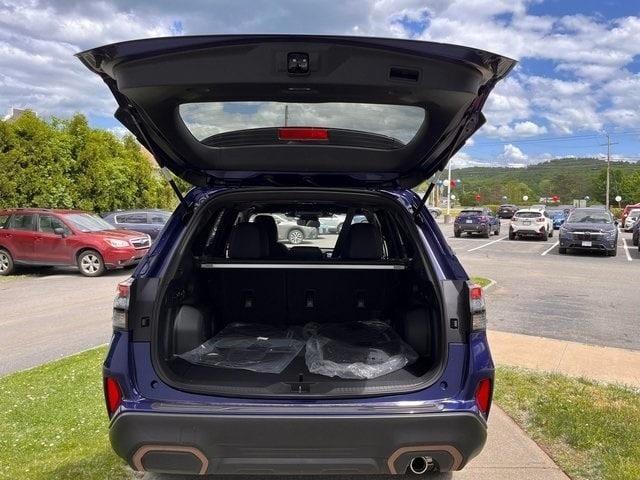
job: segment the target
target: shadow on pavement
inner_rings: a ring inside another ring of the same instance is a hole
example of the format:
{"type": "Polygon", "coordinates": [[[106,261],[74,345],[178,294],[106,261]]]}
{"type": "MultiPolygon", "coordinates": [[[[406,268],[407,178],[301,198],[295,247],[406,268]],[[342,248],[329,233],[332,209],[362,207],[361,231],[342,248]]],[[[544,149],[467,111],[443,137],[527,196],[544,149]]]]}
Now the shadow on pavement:
{"type": "MultiPolygon", "coordinates": [[[[12,276],[19,277],[28,277],[37,278],[51,276],[75,276],[82,277],[82,276],[77,267],[70,266],[66,267],[29,266],[28,266],[17,265],[14,273],[7,278],[12,276]]],[[[123,272],[132,271],[135,266],[131,266],[120,269],[107,270],[102,276],[108,277],[122,275],[123,272]]]]}

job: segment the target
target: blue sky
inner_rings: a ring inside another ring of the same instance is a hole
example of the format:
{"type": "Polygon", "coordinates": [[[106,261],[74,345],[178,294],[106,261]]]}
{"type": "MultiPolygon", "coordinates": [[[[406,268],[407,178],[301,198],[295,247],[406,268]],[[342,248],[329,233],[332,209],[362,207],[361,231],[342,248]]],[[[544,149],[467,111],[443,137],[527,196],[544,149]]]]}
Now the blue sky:
{"type": "Polygon", "coordinates": [[[613,158],[640,160],[640,7],[637,1],[585,0],[341,0],[237,0],[233,2],[194,0],[188,6],[168,0],[149,2],[126,0],[85,2],[78,0],[4,0],[0,7],[0,115],[12,106],[34,108],[40,115],[66,117],[78,111],[86,114],[94,126],[111,129],[120,135],[123,130],[112,116],[116,106],[103,84],[87,72],[72,55],[78,51],[106,43],[154,36],[229,33],[320,33],[398,37],[461,44],[489,50],[518,59],[520,63],[510,77],[497,87],[485,109],[487,124],[455,158],[454,165],[524,165],[562,156],[602,156],[606,150],[604,131],[611,133],[613,158]]]}

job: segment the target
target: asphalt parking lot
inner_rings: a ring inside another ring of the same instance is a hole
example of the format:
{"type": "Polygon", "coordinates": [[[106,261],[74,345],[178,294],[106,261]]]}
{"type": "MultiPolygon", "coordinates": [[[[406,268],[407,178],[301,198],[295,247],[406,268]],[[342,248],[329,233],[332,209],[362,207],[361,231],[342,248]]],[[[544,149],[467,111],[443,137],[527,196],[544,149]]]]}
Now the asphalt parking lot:
{"type": "Polygon", "coordinates": [[[28,368],[108,342],[112,333],[111,320],[112,306],[117,284],[130,274],[130,270],[111,271],[102,277],[86,278],[73,269],[48,269],[30,270],[24,269],[19,272],[28,275],[12,277],[0,277],[0,376],[28,368]]]}
{"type": "MultiPolygon", "coordinates": [[[[452,224],[444,224],[440,219],[439,224],[449,244],[469,273],[490,278],[497,282],[488,295],[488,320],[490,329],[609,346],[640,350],[640,325],[638,321],[638,276],[640,272],[640,259],[636,248],[631,246],[630,233],[620,232],[617,257],[609,257],[596,253],[579,253],[559,255],[557,245],[557,230],[549,241],[531,240],[508,241],[508,222],[503,221],[500,235],[487,239],[479,237],[453,237],[452,224]]],[[[110,316],[116,284],[130,275],[130,270],[111,271],[101,278],[85,278],[72,269],[48,269],[38,271],[24,270],[25,276],[2,279],[0,283],[0,329],[0,375],[38,365],[109,341],[111,330],[110,316]]],[[[336,235],[323,235],[320,239],[303,243],[331,247],[335,243],[336,235]]]]}
{"type": "Polygon", "coordinates": [[[558,251],[558,230],[548,241],[536,240],[508,240],[508,221],[502,220],[500,235],[486,239],[478,236],[454,238],[452,224],[439,223],[442,231],[451,247],[470,275],[489,277],[497,282],[488,295],[488,324],[490,329],[568,340],[592,344],[640,350],[640,326],[638,322],[638,286],[640,263],[637,247],[632,247],[630,233],[620,232],[618,242],[618,255],[612,258],[600,253],[576,252],[560,255],[558,251]]]}

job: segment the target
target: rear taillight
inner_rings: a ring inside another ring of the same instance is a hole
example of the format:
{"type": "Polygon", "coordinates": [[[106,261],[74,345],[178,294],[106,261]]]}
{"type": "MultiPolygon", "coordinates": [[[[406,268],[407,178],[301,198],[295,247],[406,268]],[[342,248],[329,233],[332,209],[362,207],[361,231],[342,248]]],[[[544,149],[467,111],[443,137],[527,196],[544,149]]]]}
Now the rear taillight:
{"type": "Polygon", "coordinates": [[[482,331],[486,330],[486,308],[482,286],[473,284],[469,284],[469,293],[470,311],[472,319],[472,331],[482,331]]]}
{"type": "Polygon", "coordinates": [[[478,382],[475,392],[475,402],[479,411],[486,417],[488,414],[490,409],[492,396],[492,388],[491,379],[485,378],[478,382]]]}
{"type": "Polygon", "coordinates": [[[103,386],[107,411],[110,417],[112,416],[122,403],[122,393],[119,385],[117,381],[114,377],[105,377],[103,386]]]}
{"type": "Polygon", "coordinates": [[[279,140],[304,141],[326,141],[329,139],[328,134],[328,130],[324,128],[300,127],[287,127],[278,129],[278,136],[279,140]]]}
{"type": "Polygon", "coordinates": [[[115,297],[113,306],[112,323],[113,330],[128,330],[128,312],[130,293],[130,289],[134,279],[130,277],[126,280],[118,284],[116,297],[115,297]]]}

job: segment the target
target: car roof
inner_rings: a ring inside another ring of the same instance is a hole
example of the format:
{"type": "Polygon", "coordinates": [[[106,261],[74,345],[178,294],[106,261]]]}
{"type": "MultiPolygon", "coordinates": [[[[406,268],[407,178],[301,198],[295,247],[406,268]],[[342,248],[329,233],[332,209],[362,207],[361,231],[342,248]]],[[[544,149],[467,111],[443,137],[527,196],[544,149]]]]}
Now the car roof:
{"type": "Polygon", "coordinates": [[[526,212],[538,213],[542,214],[543,212],[544,211],[538,208],[522,208],[524,209],[520,209],[515,213],[526,212]]]}
{"type": "Polygon", "coordinates": [[[5,214],[30,213],[35,213],[33,214],[42,213],[66,214],[81,213],[89,213],[83,210],[65,209],[56,209],[40,208],[34,207],[32,208],[18,208],[0,209],[0,213],[5,214]]]}

